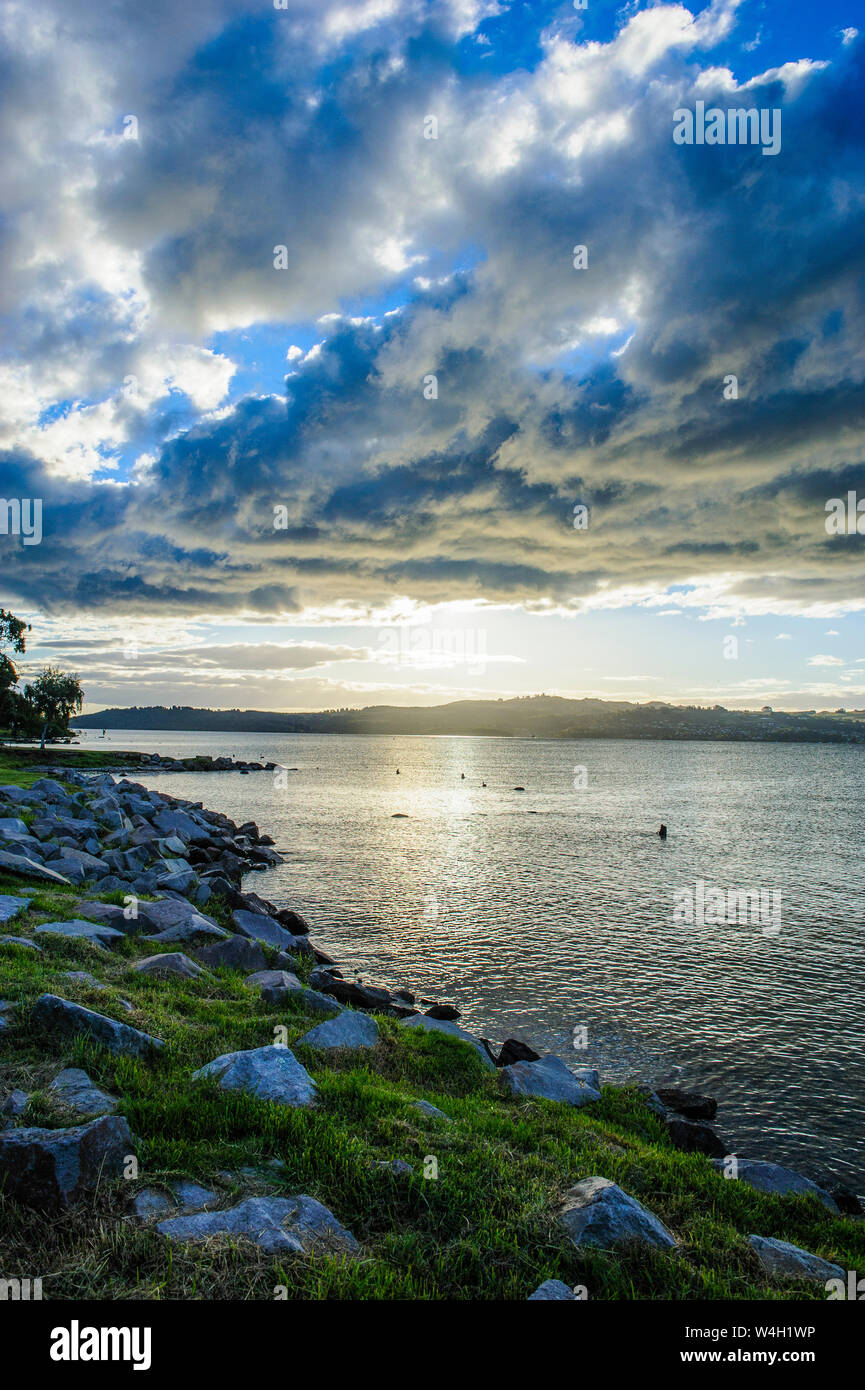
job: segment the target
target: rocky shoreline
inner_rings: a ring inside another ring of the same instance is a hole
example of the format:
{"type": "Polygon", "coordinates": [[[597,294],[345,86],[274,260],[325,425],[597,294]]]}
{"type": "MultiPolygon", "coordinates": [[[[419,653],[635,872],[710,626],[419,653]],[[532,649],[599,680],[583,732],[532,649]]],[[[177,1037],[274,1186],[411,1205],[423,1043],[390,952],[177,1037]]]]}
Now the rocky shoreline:
{"type": "MultiPolygon", "coordinates": [[[[0,786],[0,870],[31,886],[81,890],[69,919],[30,924],[33,887],[0,895],[0,948],[40,953],[47,937],[88,943],[103,956],[130,939],[148,951],[130,968],[164,981],[194,980],[221,969],[240,971],[252,996],[273,1009],[301,1008],[314,1022],[300,1043],[323,1054],[376,1046],[382,1018],[395,1019],[403,1029],[446,1034],[470,1047],[485,1069],[496,1074],[502,1094],[529,1101],[536,1097],[581,1110],[602,1100],[602,1081],[594,1068],[573,1068],[556,1056],[540,1056],[521,1040],[507,1038],[498,1048],[461,1028],[456,1005],[416,997],[410,988],[344,978],[336,961],[312,941],[306,919],[243,886],[248,875],[283,862],[271,839],[252,821],[238,826],[225,815],[105,772],[93,774],[58,768],[29,787],[0,786]]],[[[28,1095],[19,1089],[0,1099],[0,1182],[15,1201],[60,1211],[81,1200],[104,1177],[119,1175],[136,1145],[126,1120],[114,1113],[119,1099],[102,1092],[82,1069],[66,1067],[50,1082],[54,1094],[80,1123],[49,1129],[26,1123],[28,1095]]],[[[248,1197],[233,1207],[214,1210],[219,1195],[188,1182],[167,1195],[147,1188],[136,1195],[134,1213],[141,1221],[164,1217],[155,1228],[170,1241],[196,1241],[217,1233],[245,1235],[269,1253],[329,1250],[354,1258],[361,1247],[326,1208],[304,1193],[287,1198],[248,1197]]],[[[644,1087],[644,1105],[661,1121],[674,1148],[709,1158],[717,1169],[762,1193],[810,1195],[834,1216],[863,1214],[857,1198],[842,1188],[830,1193],[791,1169],[731,1155],[710,1124],[718,1108],[710,1097],[644,1087]]],[[[609,1249],[625,1240],[673,1250],[677,1240],[658,1218],[616,1184],[598,1175],[570,1189],[558,1219],[575,1245],[609,1249]]],[[[280,1043],[218,1055],[191,1077],[293,1107],[317,1105],[317,1083],[288,1047],[280,1043]]],[[[154,1064],[165,1046],[161,1039],[59,995],[47,993],[35,1000],[26,1024],[63,1046],[85,1038],[118,1055],[154,1064]]],[[[750,1246],[766,1273],[824,1281],[844,1275],[839,1267],[789,1243],[752,1233],[750,1246]]],[[[201,760],[169,760],[153,757],[148,770],[198,770],[201,760]]],[[[0,1000],[0,1037],[19,1023],[16,1002],[0,1000]]],[[[572,1299],[571,1290],[546,1280],[532,1299],[572,1299]]],[[[212,759],[213,770],[265,770],[265,766],[212,759]]],[[[439,1108],[418,1099],[428,1119],[451,1122],[439,1108]]],[[[71,977],[101,985],[91,972],[68,972],[71,977]]]]}

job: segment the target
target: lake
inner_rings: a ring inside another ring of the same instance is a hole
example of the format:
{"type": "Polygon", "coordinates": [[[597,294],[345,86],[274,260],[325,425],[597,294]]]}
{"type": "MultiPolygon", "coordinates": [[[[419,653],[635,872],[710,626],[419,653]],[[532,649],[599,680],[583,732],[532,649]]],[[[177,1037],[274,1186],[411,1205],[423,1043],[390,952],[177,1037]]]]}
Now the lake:
{"type": "Polygon", "coordinates": [[[344,973],[413,989],[419,996],[457,1003],[467,1027],[495,1041],[514,1035],[579,1065],[597,1065],[606,1079],[680,1083],[718,1097],[717,1131],[733,1153],[791,1163],[817,1179],[833,1178],[865,1192],[865,872],[862,861],[865,750],[831,745],[284,735],[82,731],[83,747],[118,747],[183,756],[199,752],[276,762],[290,769],[275,786],[274,774],[140,774],[146,784],[258,823],[287,857],[282,867],[247,879],[247,886],[309,918],[316,942],[337,958],[344,973]],[[665,842],[656,833],[662,820],[670,831],[665,842]]]}

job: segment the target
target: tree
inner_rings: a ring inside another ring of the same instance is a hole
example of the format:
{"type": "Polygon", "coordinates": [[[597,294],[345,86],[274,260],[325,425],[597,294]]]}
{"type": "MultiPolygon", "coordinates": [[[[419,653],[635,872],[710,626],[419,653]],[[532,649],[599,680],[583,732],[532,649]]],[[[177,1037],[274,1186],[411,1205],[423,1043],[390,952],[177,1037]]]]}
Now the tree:
{"type": "Polygon", "coordinates": [[[30,625],[15,617],[10,611],[0,608],[0,727],[12,729],[16,722],[22,697],[16,689],[19,677],[15,664],[3,648],[7,648],[15,655],[24,654],[26,647],[26,634],[30,629],[30,625]]]}
{"type": "Polygon", "coordinates": [[[49,664],[26,689],[26,700],[40,717],[42,728],[40,748],[44,749],[47,737],[54,739],[69,737],[69,721],[72,715],[81,710],[83,703],[83,691],[77,675],[63,672],[49,664]]]}

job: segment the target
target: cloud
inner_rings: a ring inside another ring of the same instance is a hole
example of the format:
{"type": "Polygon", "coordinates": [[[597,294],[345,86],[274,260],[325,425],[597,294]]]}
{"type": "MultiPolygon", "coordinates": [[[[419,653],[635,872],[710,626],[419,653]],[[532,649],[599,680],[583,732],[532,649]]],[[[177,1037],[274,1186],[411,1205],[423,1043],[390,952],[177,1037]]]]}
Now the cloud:
{"type": "Polygon", "coordinates": [[[400,600],[516,605],[535,612],[657,602],[712,616],[811,613],[825,618],[861,607],[862,538],[825,534],[825,499],[865,486],[863,381],[862,48],[847,41],[832,66],[804,59],[739,82],[711,50],[734,31],[739,5],[718,0],[699,14],[669,3],[632,13],[608,40],[583,43],[553,25],[542,37],[538,61],[506,72],[464,66],[458,41],[489,17],[506,22],[506,6],[390,0],[353,5],[304,1],[280,13],[214,0],[180,13],[164,2],[114,13],[95,29],[83,4],[56,1],[37,22],[21,8],[10,36],[8,98],[15,120],[3,303],[18,361],[6,369],[0,494],[44,499],[44,543],[28,549],[0,536],[11,599],[47,613],[278,621],[287,614],[365,620],[400,600]],[[783,109],[784,154],[673,146],[672,112],[697,100],[783,109]],[[269,323],[278,336],[287,389],[233,394],[242,355],[213,334],[254,335],[269,323]],[[590,506],[589,529],[574,532],[573,505],[590,506]],[[125,115],[137,115],[138,140],[122,138],[125,115]],[[589,247],[588,269],[574,269],[574,245],[589,247]],[[738,400],[723,399],[729,372],[741,383],[738,400]],[[274,269],[273,246],[288,247],[287,270],[274,269]],[[437,117],[438,139],[424,140],[424,117],[437,117]],[[814,168],[831,195],[814,201],[814,168]]]}
{"type": "Polygon", "coordinates": [[[816,655],[809,658],[808,665],[812,666],[827,667],[841,667],[846,664],[844,660],[836,656],[828,655],[816,655]]]}

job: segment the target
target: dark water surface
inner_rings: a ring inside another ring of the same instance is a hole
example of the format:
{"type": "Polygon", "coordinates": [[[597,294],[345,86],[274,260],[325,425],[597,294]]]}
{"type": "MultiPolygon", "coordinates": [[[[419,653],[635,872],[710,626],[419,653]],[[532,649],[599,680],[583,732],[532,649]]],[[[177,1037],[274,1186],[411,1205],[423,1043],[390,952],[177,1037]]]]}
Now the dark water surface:
{"type": "Polygon", "coordinates": [[[597,1064],[606,1078],[682,1082],[718,1096],[717,1130],[733,1152],[794,1163],[814,1177],[835,1177],[865,1192],[865,869],[862,861],[865,751],[844,746],[461,738],[110,733],[104,741],[88,731],[81,743],[183,754],[203,752],[278,762],[294,769],[277,788],[272,774],[151,774],[142,781],[259,825],[287,856],[285,865],[247,881],[261,893],[305,913],[321,946],[338,957],[342,970],[459,1004],[466,1026],[495,1040],[513,1034],[582,1065],[597,1064]],[[676,892],[695,894],[698,879],[708,887],[776,894],[776,921],[741,911],[727,922],[675,920],[676,892]],[[588,1050],[573,1050],[573,1028],[588,1029],[588,1050]],[[670,828],[666,843],[655,835],[661,820],[670,828]]]}

